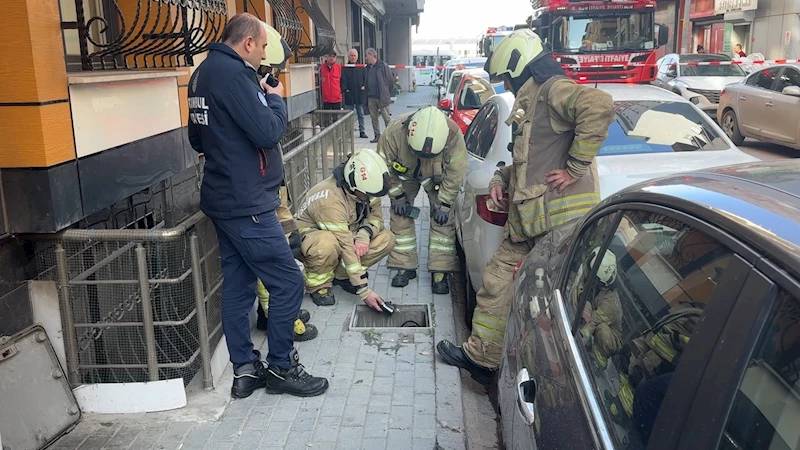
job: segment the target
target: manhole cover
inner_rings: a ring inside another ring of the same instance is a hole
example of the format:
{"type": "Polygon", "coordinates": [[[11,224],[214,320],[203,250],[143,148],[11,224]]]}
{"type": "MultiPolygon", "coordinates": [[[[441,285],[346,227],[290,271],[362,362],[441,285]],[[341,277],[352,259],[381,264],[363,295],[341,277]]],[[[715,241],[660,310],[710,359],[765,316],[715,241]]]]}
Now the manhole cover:
{"type": "Polygon", "coordinates": [[[397,332],[407,332],[413,329],[427,329],[432,327],[430,311],[430,306],[427,304],[396,304],[396,309],[395,313],[391,315],[377,311],[365,305],[357,305],[354,305],[350,326],[350,330],[367,330],[372,329],[389,330],[393,330],[397,332]]]}

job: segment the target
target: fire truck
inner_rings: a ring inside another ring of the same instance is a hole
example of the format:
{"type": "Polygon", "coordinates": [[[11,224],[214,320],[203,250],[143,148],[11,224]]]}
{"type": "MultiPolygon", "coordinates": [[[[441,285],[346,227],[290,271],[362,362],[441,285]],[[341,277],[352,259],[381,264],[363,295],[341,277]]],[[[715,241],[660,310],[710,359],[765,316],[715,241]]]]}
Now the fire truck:
{"type": "Polygon", "coordinates": [[[530,0],[534,9],[529,26],[536,31],[571,78],[580,83],[648,83],[656,78],[656,49],[668,42],[669,27],[655,23],[656,2],[649,0],[627,0],[591,1],[577,0],[530,0]]]}

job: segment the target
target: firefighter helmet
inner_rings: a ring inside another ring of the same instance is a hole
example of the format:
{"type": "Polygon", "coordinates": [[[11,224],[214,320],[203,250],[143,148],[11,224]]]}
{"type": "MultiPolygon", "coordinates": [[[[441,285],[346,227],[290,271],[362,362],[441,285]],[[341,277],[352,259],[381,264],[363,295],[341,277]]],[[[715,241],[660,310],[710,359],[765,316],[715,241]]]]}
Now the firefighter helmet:
{"type": "Polygon", "coordinates": [[[432,158],[441,153],[444,148],[450,132],[446,116],[441,110],[433,106],[429,106],[418,111],[411,116],[408,121],[408,144],[421,158],[432,158]]]}
{"type": "Polygon", "coordinates": [[[291,55],[291,50],[287,43],[276,29],[265,22],[261,21],[265,30],[267,38],[266,53],[266,58],[259,63],[263,66],[268,66],[274,69],[284,69],[287,60],[291,55]]]}
{"type": "Polygon", "coordinates": [[[373,150],[368,148],[364,148],[350,158],[345,165],[344,176],[347,183],[351,191],[360,192],[371,197],[381,197],[387,194],[390,184],[389,171],[384,159],[373,150]]]}
{"type": "Polygon", "coordinates": [[[523,74],[524,69],[531,63],[543,55],[547,54],[540,37],[532,30],[527,28],[513,31],[511,34],[501,40],[497,46],[491,53],[485,64],[485,70],[489,73],[491,78],[500,77],[506,74],[512,78],[516,78],[523,74]]]}
{"type": "MultiPolygon", "coordinates": [[[[597,272],[597,276],[602,283],[606,286],[612,284],[615,280],[617,272],[617,260],[615,254],[609,250],[607,250],[604,255],[601,261],[597,272]]],[[[592,252],[592,256],[590,262],[590,267],[594,265],[596,258],[600,251],[600,247],[596,247],[592,252]]]]}

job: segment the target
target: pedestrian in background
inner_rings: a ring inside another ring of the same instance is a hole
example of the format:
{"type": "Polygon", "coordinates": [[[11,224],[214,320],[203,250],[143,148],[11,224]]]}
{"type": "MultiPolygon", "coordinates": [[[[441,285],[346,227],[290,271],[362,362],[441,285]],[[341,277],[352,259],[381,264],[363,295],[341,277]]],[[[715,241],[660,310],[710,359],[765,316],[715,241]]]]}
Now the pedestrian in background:
{"type": "MultiPolygon", "coordinates": [[[[356,111],[359,128],[359,138],[368,138],[365,132],[364,117],[364,107],[366,103],[366,69],[362,67],[344,67],[342,71],[342,86],[344,105],[345,109],[356,111]]],[[[350,64],[358,64],[358,51],[353,48],[348,52],[348,60],[350,64]]]]}
{"type": "Polygon", "coordinates": [[[201,191],[201,209],[212,220],[217,233],[223,277],[221,309],[223,328],[234,373],[231,395],[240,399],[250,396],[256,389],[265,387],[268,393],[287,393],[299,396],[320,395],[328,389],[326,378],[313,377],[305,372],[293,343],[295,322],[303,299],[303,276],[294,259],[275,210],[281,203],[279,189],[284,179],[281,151],[278,144],[285,132],[288,121],[283,84],[261,86],[256,69],[267,56],[268,36],[260,20],[251,14],[243,13],[231,18],[223,31],[221,43],[209,44],[209,55],[196,69],[189,82],[188,93],[189,116],[188,135],[191,147],[205,156],[204,176],[201,191]],[[265,364],[251,342],[249,314],[253,307],[257,279],[261,280],[270,293],[270,305],[267,360],[265,364]]]}
{"type": "Polygon", "coordinates": [[[330,52],[326,58],[320,69],[320,77],[323,105],[323,109],[328,110],[342,110],[342,66],[336,62],[336,52],[330,52]]]}
{"type": "Polygon", "coordinates": [[[374,138],[370,143],[377,143],[381,133],[378,115],[380,114],[383,119],[385,126],[388,127],[391,116],[389,109],[391,102],[391,91],[393,82],[393,78],[389,68],[384,61],[378,59],[377,52],[373,47],[366,50],[367,71],[366,88],[368,100],[368,106],[374,134],[374,138]]]}
{"type": "Polygon", "coordinates": [[[739,57],[743,58],[747,56],[745,52],[743,52],[743,49],[741,45],[740,44],[736,44],[735,46],[734,44],[734,54],[739,57]]]}
{"type": "Polygon", "coordinates": [[[705,48],[701,45],[697,45],[696,49],[696,53],[700,54],[705,53],[706,53],[705,48]]]}

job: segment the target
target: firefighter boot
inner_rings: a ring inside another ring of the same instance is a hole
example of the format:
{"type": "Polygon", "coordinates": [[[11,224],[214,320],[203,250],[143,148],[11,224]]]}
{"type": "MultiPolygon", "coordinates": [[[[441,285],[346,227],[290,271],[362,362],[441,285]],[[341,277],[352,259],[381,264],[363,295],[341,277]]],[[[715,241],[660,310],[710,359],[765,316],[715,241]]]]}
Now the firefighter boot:
{"type": "Polygon", "coordinates": [[[435,294],[449,294],[449,286],[448,279],[445,273],[441,272],[432,272],[432,292],[435,294]]]}
{"type": "Polygon", "coordinates": [[[310,295],[314,303],[319,306],[331,306],[335,304],[335,298],[333,294],[329,288],[324,288],[310,294],[310,295]]]}
{"type": "MultiPolygon", "coordinates": [[[[334,278],[333,283],[334,286],[338,286],[342,288],[342,290],[351,294],[356,295],[357,291],[356,287],[352,285],[349,279],[343,278],[345,279],[334,278]]],[[[369,277],[367,272],[365,272],[366,279],[370,278],[369,277]]]]}
{"type": "Polygon", "coordinates": [[[285,393],[301,397],[309,397],[323,394],[328,389],[329,384],[327,379],[320,377],[314,377],[305,371],[303,365],[299,363],[299,354],[295,348],[288,354],[292,365],[288,368],[282,368],[274,365],[270,365],[267,370],[266,381],[266,392],[269,394],[281,394],[285,393]]]}
{"type": "Polygon", "coordinates": [[[462,348],[454,345],[449,340],[443,340],[437,344],[436,349],[446,364],[467,370],[475,381],[485,386],[489,386],[494,379],[497,371],[477,365],[466,355],[462,348]]]}
{"type": "Polygon", "coordinates": [[[415,279],[417,276],[416,270],[399,270],[392,280],[391,285],[394,287],[404,287],[408,285],[410,280],[415,279]]]}
{"type": "Polygon", "coordinates": [[[294,341],[299,342],[311,340],[317,337],[318,333],[317,329],[314,325],[305,323],[300,319],[296,319],[294,323],[294,341]]]}
{"type": "Polygon", "coordinates": [[[231,390],[231,395],[235,398],[248,398],[256,389],[265,387],[267,378],[267,367],[261,359],[260,352],[254,351],[257,357],[256,361],[241,366],[234,369],[234,378],[231,390]]]}

